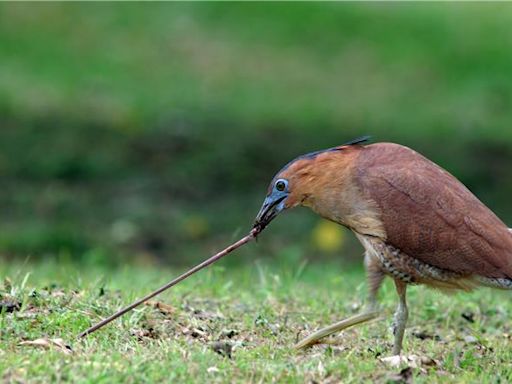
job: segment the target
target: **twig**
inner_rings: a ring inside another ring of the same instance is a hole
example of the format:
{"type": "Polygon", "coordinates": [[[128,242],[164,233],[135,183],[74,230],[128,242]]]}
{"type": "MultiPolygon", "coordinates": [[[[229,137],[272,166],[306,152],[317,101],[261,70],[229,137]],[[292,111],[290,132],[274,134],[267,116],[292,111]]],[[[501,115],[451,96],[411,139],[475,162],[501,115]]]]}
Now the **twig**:
{"type": "Polygon", "coordinates": [[[255,227],[250,233],[238,241],[191,269],[171,281],[153,292],[136,301],[128,306],[115,313],[109,317],[92,326],[79,334],[78,339],[82,338],[94,332],[114,320],[138,306],[180,282],[196,272],[215,262],[238,248],[256,238],[261,230],[255,227]]]}

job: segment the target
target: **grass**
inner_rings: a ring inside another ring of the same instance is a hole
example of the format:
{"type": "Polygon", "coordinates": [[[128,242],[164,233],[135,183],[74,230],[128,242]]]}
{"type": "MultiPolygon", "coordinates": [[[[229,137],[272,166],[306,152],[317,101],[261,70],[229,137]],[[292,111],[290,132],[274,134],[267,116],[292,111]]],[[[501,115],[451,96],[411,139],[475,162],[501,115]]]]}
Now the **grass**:
{"type": "MultiPolygon", "coordinates": [[[[510,164],[512,160],[512,76],[511,33],[512,5],[501,3],[459,4],[241,3],[67,4],[33,4],[1,3],[0,10],[0,176],[3,186],[0,190],[0,252],[21,257],[66,251],[83,256],[88,249],[149,254],[161,259],[179,247],[181,254],[193,255],[185,246],[191,240],[222,241],[222,235],[253,219],[273,174],[296,155],[340,144],[363,134],[371,134],[375,141],[394,141],[414,148],[453,173],[503,219],[512,223],[510,164]],[[200,231],[189,230],[191,215],[204,222],[200,231]],[[119,237],[119,228],[131,228],[119,237]]],[[[311,225],[303,218],[285,229],[300,238],[311,225]]]]}
{"type": "Polygon", "coordinates": [[[265,251],[279,261],[252,262],[248,253],[236,267],[225,263],[200,273],[159,298],[169,311],[146,305],[80,343],[74,338],[79,331],[176,275],[176,269],[134,265],[113,270],[116,260],[144,263],[170,261],[190,264],[195,257],[252,222],[273,172],[296,155],[369,133],[378,141],[397,141],[417,149],[455,174],[506,221],[511,221],[510,190],[512,80],[511,21],[511,4],[255,4],[39,4],[0,4],[0,172],[3,187],[0,193],[0,254],[10,257],[32,255],[32,263],[0,265],[0,300],[16,311],[0,313],[0,380],[16,382],[76,381],[81,382],[208,382],[287,381],[344,382],[406,380],[409,373],[418,381],[510,382],[510,293],[487,290],[447,297],[420,287],[409,289],[410,321],[405,352],[435,359],[435,363],[400,372],[407,366],[390,368],[379,359],[390,353],[389,323],[397,299],[390,283],[382,292],[385,320],[343,332],[332,343],[297,352],[291,348],[297,338],[360,310],[365,293],[363,271],[348,269],[330,260],[325,264],[303,265],[300,260],[319,251],[312,248],[308,231],[315,219],[309,214],[288,215],[272,225],[276,238],[286,231],[288,240],[268,242],[265,251]],[[44,337],[61,338],[71,344],[73,355],[20,343],[44,337]],[[60,263],[47,261],[47,256],[61,251],[60,263]],[[167,259],[170,254],[190,256],[183,260],[167,259]],[[230,357],[216,353],[231,349],[230,357]]]}
{"type": "Polygon", "coordinates": [[[274,122],[283,122],[315,131],[319,125],[344,127],[353,124],[376,127],[381,132],[397,125],[431,126],[427,135],[452,133],[464,115],[471,114],[481,135],[488,131],[510,141],[510,134],[500,132],[509,121],[504,112],[485,107],[466,110],[498,87],[508,96],[511,82],[507,75],[512,55],[502,47],[511,41],[506,32],[512,18],[511,7],[503,4],[438,6],[430,4],[387,7],[364,4],[271,4],[240,4],[233,6],[218,4],[160,4],[149,7],[132,4],[107,5],[56,4],[49,6],[4,5],[0,17],[2,68],[0,101],[16,109],[36,114],[63,109],[69,115],[118,126],[121,130],[144,129],[155,119],[200,111],[203,117],[215,119],[222,115],[248,129],[274,122]],[[454,127],[446,126],[449,118],[454,127]]]}
{"type": "Polygon", "coordinates": [[[391,282],[386,283],[381,294],[384,319],[346,331],[329,340],[331,344],[321,344],[304,351],[295,351],[292,347],[297,340],[312,331],[359,311],[365,294],[364,273],[359,269],[347,269],[338,264],[287,264],[247,261],[245,266],[227,267],[223,262],[189,279],[156,299],[165,306],[158,308],[153,305],[139,308],[82,341],[76,340],[76,335],[87,326],[153,289],[177,274],[178,270],[130,266],[117,269],[81,268],[77,265],[49,262],[42,264],[1,266],[1,275],[4,279],[1,301],[20,301],[21,309],[10,313],[4,309],[0,316],[0,378],[6,382],[255,382],[381,382],[406,381],[409,374],[418,382],[509,382],[512,378],[509,364],[512,360],[510,315],[512,311],[510,293],[484,289],[473,293],[448,296],[420,287],[409,288],[410,320],[405,343],[405,353],[421,356],[426,364],[403,363],[398,367],[391,367],[379,359],[389,355],[391,338],[388,330],[396,300],[391,282]],[[73,354],[64,353],[58,348],[43,348],[19,343],[41,337],[61,338],[72,347],[73,354]]]}

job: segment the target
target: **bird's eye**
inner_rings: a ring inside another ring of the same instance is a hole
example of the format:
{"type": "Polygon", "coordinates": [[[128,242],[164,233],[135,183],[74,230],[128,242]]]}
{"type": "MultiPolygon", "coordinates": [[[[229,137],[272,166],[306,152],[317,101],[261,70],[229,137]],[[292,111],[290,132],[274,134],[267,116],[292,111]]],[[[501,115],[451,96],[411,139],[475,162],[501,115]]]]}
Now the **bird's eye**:
{"type": "Polygon", "coordinates": [[[275,187],[277,191],[282,192],[286,190],[287,186],[287,181],[282,179],[278,180],[277,180],[275,184],[275,187]]]}

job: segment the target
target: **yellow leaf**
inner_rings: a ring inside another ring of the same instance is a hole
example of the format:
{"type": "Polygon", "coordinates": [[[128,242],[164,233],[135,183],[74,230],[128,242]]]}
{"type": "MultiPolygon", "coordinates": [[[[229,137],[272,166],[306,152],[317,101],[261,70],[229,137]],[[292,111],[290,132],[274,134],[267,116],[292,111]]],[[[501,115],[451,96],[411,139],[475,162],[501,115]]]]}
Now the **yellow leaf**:
{"type": "Polygon", "coordinates": [[[207,220],[203,217],[197,215],[193,215],[186,218],[186,219],[183,223],[183,227],[184,231],[187,235],[189,237],[193,239],[198,239],[208,234],[209,230],[209,225],[207,220]]]}
{"type": "Polygon", "coordinates": [[[344,233],[342,227],[339,225],[329,221],[323,220],[318,223],[314,229],[312,234],[312,238],[314,246],[322,251],[327,252],[334,252],[338,251],[342,248],[344,241],[344,233]]]}

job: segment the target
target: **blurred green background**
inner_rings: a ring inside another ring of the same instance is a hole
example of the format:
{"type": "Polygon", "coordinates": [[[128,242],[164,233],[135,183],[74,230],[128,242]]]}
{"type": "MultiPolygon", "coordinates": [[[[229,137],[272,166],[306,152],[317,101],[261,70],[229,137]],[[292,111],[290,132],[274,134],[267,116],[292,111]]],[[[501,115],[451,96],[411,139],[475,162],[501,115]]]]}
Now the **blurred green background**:
{"type": "MultiPolygon", "coordinates": [[[[244,234],[251,226],[273,174],[298,154],[336,145],[367,133],[376,141],[394,141],[414,148],[455,174],[504,220],[512,225],[512,4],[480,4],[274,3],[28,4],[2,3],[0,9],[0,255],[4,260],[56,258],[117,265],[124,262],[190,264],[244,234]]],[[[271,225],[252,252],[255,257],[279,257],[286,262],[332,259],[359,260],[362,251],[349,234],[323,222],[305,209],[285,214],[271,225]]]]}

